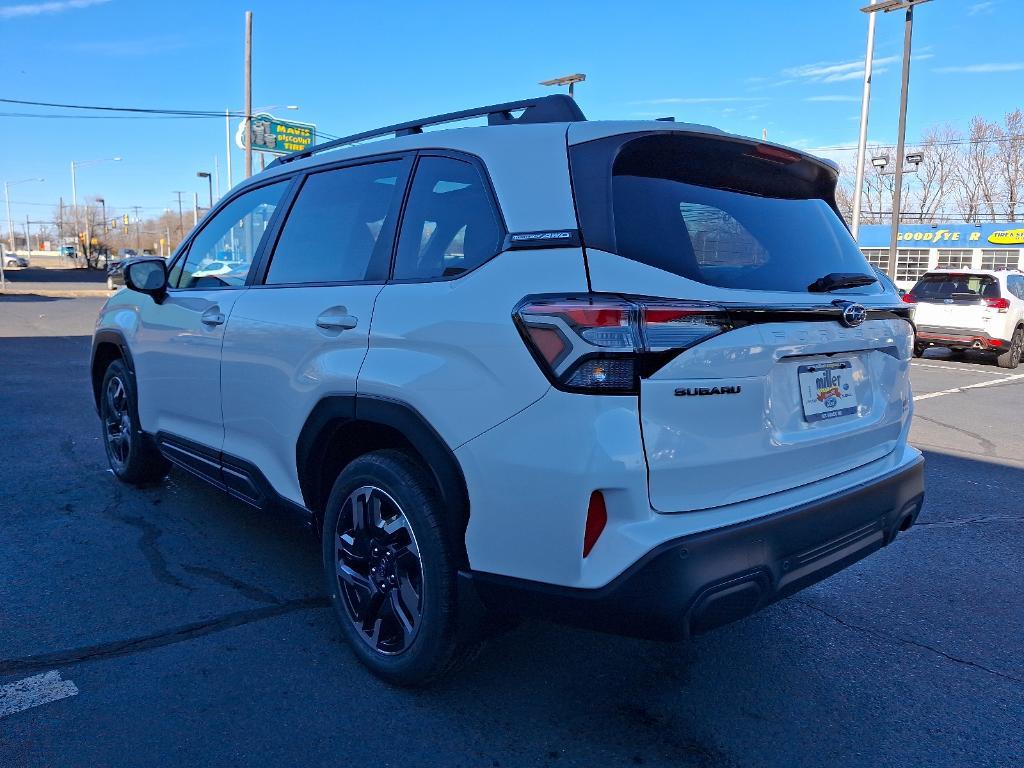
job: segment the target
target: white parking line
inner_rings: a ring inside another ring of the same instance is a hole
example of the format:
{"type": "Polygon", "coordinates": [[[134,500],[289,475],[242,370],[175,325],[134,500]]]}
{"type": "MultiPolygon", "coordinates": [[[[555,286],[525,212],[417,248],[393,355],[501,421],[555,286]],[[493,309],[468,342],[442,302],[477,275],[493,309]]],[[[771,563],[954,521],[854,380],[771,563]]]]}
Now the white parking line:
{"type": "Polygon", "coordinates": [[[54,670],[0,686],[0,718],[37,706],[76,695],[80,692],[73,682],[62,680],[59,672],[54,670]]]}
{"type": "Polygon", "coordinates": [[[973,373],[986,375],[1009,376],[1014,375],[1007,372],[989,369],[990,368],[968,368],[946,365],[916,362],[912,362],[911,365],[917,367],[957,371],[967,373],[973,373]]]}
{"type": "Polygon", "coordinates": [[[914,396],[915,402],[922,400],[961,392],[967,390],[1001,384],[1010,381],[1024,379],[1024,374],[1018,374],[1003,378],[940,391],[914,396]]]}

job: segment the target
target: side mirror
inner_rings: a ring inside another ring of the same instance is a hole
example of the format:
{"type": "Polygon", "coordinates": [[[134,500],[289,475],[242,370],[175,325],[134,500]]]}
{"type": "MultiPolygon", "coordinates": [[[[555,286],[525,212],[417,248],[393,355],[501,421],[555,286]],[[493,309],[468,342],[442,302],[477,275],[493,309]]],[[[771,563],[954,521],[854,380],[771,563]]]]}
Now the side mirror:
{"type": "Polygon", "coordinates": [[[128,288],[151,296],[158,302],[165,296],[167,289],[167,264],[162,258],[146,258],[128,262],[123,267],[125,283],[128,288]]]}

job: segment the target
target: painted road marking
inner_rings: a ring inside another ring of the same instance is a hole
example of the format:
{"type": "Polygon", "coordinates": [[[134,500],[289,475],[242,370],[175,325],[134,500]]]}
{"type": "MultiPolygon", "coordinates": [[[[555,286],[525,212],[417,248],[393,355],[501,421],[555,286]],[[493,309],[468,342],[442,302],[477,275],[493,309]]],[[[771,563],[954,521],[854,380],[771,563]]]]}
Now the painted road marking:
{"type": "Polygon", "coordinates": [[[1011,381],[1024,379],[1024,374],[1018,374],[1003,378],[964,386],[920,395],[914,397],[915,402],[922,400],[950,394],[958,393],[967,390],[1001,384],[1011,381]]]}
{"type": "Polygon", "coordinates": [[[946,365],[917,362],[912,362],[911,366],[933,369],[950,370],[967,373],[974,373],[984,375],[1010,376],[1014,375],[1007,372],[982,368],[968,368],[946,365]]]}
{"type": "Polygon", "coordinates": [[[60,672],[55,670],[23,679],[0,687],[0,718],[40,705],[77,695],[80,691],[71,680],[61,680],[60,672]]]}

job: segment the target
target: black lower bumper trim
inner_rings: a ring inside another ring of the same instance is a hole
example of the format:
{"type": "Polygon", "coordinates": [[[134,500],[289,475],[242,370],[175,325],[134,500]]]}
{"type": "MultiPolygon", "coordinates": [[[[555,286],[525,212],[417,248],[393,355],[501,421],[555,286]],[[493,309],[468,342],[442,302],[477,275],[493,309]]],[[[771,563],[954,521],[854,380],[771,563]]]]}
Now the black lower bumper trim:
{"type": "Polygon", "coordinates": [[[485,606],[495,611],[519,613],[620,634],[657,639],[679,639],[734,621],[835,573],[891,542],[898,533],[914,523],[923,503],[923,458],[903,469],[822,500],[746,522],[669,541],[655,549],[606,586],[599,589],[568,588],[480,572],[463,573],[485,606]]]}

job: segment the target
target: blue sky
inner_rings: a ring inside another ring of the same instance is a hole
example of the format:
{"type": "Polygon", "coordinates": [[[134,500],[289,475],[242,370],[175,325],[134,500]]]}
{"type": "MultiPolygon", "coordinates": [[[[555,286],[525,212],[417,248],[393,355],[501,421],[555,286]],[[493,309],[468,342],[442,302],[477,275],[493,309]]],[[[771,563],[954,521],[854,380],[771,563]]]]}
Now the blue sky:
{"type": "MultiPolygon", "coordinates": [[[[856,140],[867,19],[857,9],[868,0],[718,0],[714,2],[592,2],[520,0],[516,2],[328,2],[67,0],[0,2],[0,97],[62,103],[209,110],[242,107],[243,11],[254,10],[254,106],[296,104],[301,110],[278,114],[316,123],[325,132],[341,134],[430,114],[544,93],[537,81],[572,72],[588,74],[576,96],[590,119],[672,116],[752,136],[766,128],[770,139],[809,148],[849,145],[856,140]]],[[[196,170],[211,170],[217,154],[224,186],[224,119],[48,119],[0,116],[4,137],[0,154],[0,181],[44,176],[47,181],[16,186],[11,193],[13,218],[48,218],[59,196],[71,199],[69,162],[121,155],[125,160],[80,169],[79,196],[101,194],[115,212],[137,204],[150,214],[176,205],[172,190],[206,193],[196,170]]],[[[1015,42],[1024,24],[1022,0],[934,0],[917,8],[908,133],[912,139],[930,124],[948,122],[962,128],[975,113],[994,119],[1024,104],[1024,53],[1015,42]]],[[[903,14],[894,12],[878,18],[870,135],[873,141],[893,141],[896,130],[903,14]]],[[[0,105],[0,113],[53,112],[31,107],[0,105]]],[[[235,151],[236,182],[242,155],[235,151]]]]}

